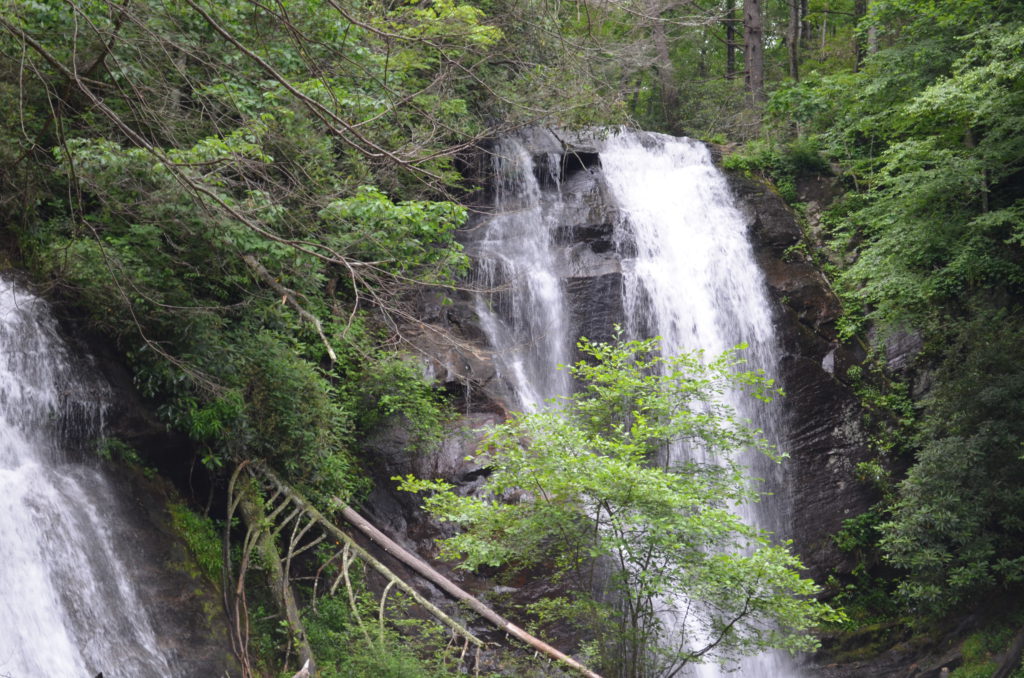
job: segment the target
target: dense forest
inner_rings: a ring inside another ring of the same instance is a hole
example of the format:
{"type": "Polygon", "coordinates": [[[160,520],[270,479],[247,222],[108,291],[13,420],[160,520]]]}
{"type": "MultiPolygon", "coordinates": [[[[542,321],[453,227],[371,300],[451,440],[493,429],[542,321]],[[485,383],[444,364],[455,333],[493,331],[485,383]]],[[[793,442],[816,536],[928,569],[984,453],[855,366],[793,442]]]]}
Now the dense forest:
{"type": "MultiPolygon", "coordinates": [[[[326,511],[338,497],[357,506],[369,491],[363,442],[385,419],[404,416],[416,450],[435,448],[453,414],[450,402],[425,376],[405,336],[418,322],[412,301],[418,289],[455,291],[471,265],[456,239],[474,186],[465,170],[488,141],[524,126],[586,127],[624,125],[706,140],[722,147],[725,168],[769,182],[808,226],[799,254],[821,266],[842,301],[841,338],[865,348],[867,360],[841,377],[858,390],[876,459],[859,470],[881,499],[868,513],[850,518],[836,540],[859,561],[853,572],[819,583],[832,606],[794,602],[815,591],[783,552],[770,557],[781,573],[765,615],[793,632],[734,638],[735,652],[815,647],[808,628],[834,635],[880,626],[929,633],[984,610],[998,610],[982,650],[953,675],[993,675],[989,656],[1008,646],[1024,596],[1024,26],[1024,5],[1010,0],[630,0],[615,2],[524,0],[369,1],[333,0],[5,0],[0,16],[0,207],[4,267],[26,268],[42,289],[87,313],[91,327],[114,343],[161,421],[193,443],[180,465],[200,464],[216,484],[226,485],[240,464],[260,464],[326,511]],[[839,196],[820,212],[808,212],[797,185],[809,175],[828,176],[839,196]],[[886,348],[908,339],[918,347],[910,366],[887,367],[886,348]]],[[[303,611],[304,633],[257,619],[241,650],[248,675],[276,675],[296,645],[316,654],[322,676],[455,674],[459,660],[431,630],[384,629],[382,602],[379,639],[367,634],[359,613],[376,623],[376,603],[361,597],[356,580],[344,602],[303,611]]],[[[595,448],[642,477],[645,439],[632,440],[606,401],[579,397],[569,414],[622,438],[570,427],[547,432],[595,448]]],[[[633,403],[658,390],[627,370],[626,346],[594,345],[591,362],[619,369],[583,375],[595,387],[634,378],[633,403]]],[[[191,513],[188,535],[218,581],[220,538],[210,517],[191,513]]],[[[452,549],[485,567],[507,562],[495,550],[510,528],[491,526],[493,542],[469,541],[452,549]]],[[[514,442],[554,423],[519,419],[500,429],[491,443],[521,462],[514,442]]],[[[752,441],[702,424],[686,431],[733,448],[752,441]]],[[[721,504],[736,499],[735,479],[703,478],[721,504]]],[[[132,462],[138,455],[114,441],[103,452],[132,462]]],[[[620,676],[623,656],[590,658],[620,676]]],[[[709,575],[739,578],[738,561],[709,575]]],[[[695,510],[707,523],[687,529],[706,531],[720,516],[695,510]]],[[[618,641],[639,630],[617,621],[618,641]]],[[[658,429],[641,433],[652,440],[679,434],[658,429]]],[[[627,675],[659,675],[655,669],[633,666],[627,675]]],[[[581,515],[570,511],[559,524],[579,525],[581,515]]],[[[250,523],[262,508],[241,502],[250,523]]],[[[448,505],[452,516],[483,509],[448,505]]]]}

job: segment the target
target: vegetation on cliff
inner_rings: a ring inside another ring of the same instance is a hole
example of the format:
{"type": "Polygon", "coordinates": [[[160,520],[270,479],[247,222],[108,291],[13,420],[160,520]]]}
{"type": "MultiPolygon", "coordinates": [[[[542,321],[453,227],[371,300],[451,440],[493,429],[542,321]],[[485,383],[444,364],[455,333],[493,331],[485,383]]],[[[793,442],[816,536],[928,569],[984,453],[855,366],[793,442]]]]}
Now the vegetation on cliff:
{"type": "MultiPolygon", "coordinates": [[[[828,217],[832,246],[851,263],[836,273],[846,307],[845,329],[851,334],[871,322],[881,351],[890,335],[911,331],[924,339],[917,375],[916,424],[894,428],[904,458],[883,450],[886,464],[911,467],[879,512],[878,545],[886,562],[899,568],[899,591],[914,609],[937,614],[978,602],[979,596],[1020,589],[1024,549],[1021,444],[1021,358],[1024,198],[1024,137],[1021,132],[1024,112],[1024,14],[1012,3],[919,2],[896,0],[874,2],[858,30],[875,34],[877,42],[858,72],[821,75],[781,87],[767,107],[775,122],[794,123],[843,167],[851,189],[828,217]]],[[[906,373],[887,378],[916,378],[906,373]]]]}
{"type": "Polygon", "coordinates": [[[863,45],[819,62],[806,52],[801,80],[786,79],[773,85],[764,112],[764,139],[730,163],[776,179],[784,191],[800,172],[802,149],[814,148],[837,169],[846,194],[819,217],[824,250],[811,253],[829,269],[846,309],[839,327],[846,340],[871,335],[874,367],[847,375],[871,410],[878,461],[862,468],[866,481],[881,486],[882,503],[851,522],[838,538],[861,554],[856,595],[865,617],[912,614],[918,621],[963,614],[1021,599],[1024,557],[1021,401],[1024,376],[1021,371],[1024,178],[1024,15],[1018,3],[873,0],[853,27],[851,45],[863,45]],[[910,360],[886,365],[887,357],[920,340],[910,360]]]}

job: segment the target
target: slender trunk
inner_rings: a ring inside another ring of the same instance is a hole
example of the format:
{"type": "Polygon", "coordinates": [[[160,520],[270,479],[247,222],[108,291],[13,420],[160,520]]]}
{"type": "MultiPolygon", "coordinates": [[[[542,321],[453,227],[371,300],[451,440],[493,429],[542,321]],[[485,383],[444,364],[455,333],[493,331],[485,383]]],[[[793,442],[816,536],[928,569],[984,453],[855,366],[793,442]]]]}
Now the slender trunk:
{"type": "Polygon", "coordinates": [[[671,58],[664,22],[658,19],[654,25],[652,37],[654,41],[657,55],[657,62],[656,69],[659,80],[663,118],[668,131],[672,133],[678,133],[677,126],[679,103],[679,92],[675,79],[675,73],[671,58]]]}
{"type": "Polygon", "coordinates": [[[826,11],[823,15],[822,19],[819,57],[819,61],[824,62],[826,58],[825,50],[826,48],[826,39],[828,28],[828,12],[826,11]]]}
{"type": "Polygon", "coordinates": [[[866,16],[867,10],[867,0],[855,0],[853,7],[855,25],[854,40],[854,72],[858,72],[862,64],[865,53],[865,42],[864,37],[859,30],[859,25],[862,19],[866,16]]]}
{"type": "Polygon", "coordinates": [[[701,33],[701,41],[699,51],[698,74],[701,79],[707,79],[709,75],[709,71],[707,61],[707,41],[706,28],[701,33]]]}
{"type": "Polygon", "coordinates": [[[431,567],[393,541],[354,510],[339,503],[341,515],[352,525],[358,529],[392,556],[437,586],[446,593],[467,606],[483,618],[508,634],[535,649],[565,664],[588,678],[601,678],[600,676],[548,644],[528,634],[520,628],[502,617],[444,577],[431,567]]]}
{"type": "Polygon", "coordinates": [[[736,60],[735,56],[737,43],[736,34],[735,0],[727,0],[726,7],[725,22],[726,36],[726,78],[730,80],[736,78],[736,60]]]}
{"type": "MultiPolygon", "coordinates": [[[[536,650],[564,664],[587,678],[602,678],[599,674],[588,669],[577,661],[538,639],[504,618],[439,573],[428,564],[395,542],[355,511],[339,500],[335,500],[337,504],[337,510],[348,523],[360,531],[392,557],[506,633],[536,650]]],[[[292,504],[317,523],[338,543],[344,542],[365,562],[412,595],[412,589],[381,563],[356,544],[352,538],[330,521],[300,494],[285,484],[265,467],[255,466],[257,473],[284,497],[283,502],[292,504]]],[[[474,644],[482,646],[481,642],[426,601],[417,599],[429,610],[474,644]]]]}
{"type": "Polygon", "coordinates": [[[799,81],[799,53],[801,38],[801,31],[802,27],[800,10],[801,6],[800,0],[788,0],[789,6],[789,21],[787,33],[787,42],[789,61],[789,74],[795,81],[799,81]]]}
{"type": "Polygon", "coordinates": [[[812,47],[811,25],[807,18],[809,14],[809,0],[800,0],[801,30],[801,37],[802,47],[806,50],[812,47]]]}
{"type": "MultiPolygon", "coordinates": [[[[877,53],[879,49],[879,39],[877,25],[872,22],[867,29],[867,55],[873,55],[877,53]]],[[[868,0],[868,7],[865,9],[870,9],[870,0],[868,0]]]]}
{"type": "Polygon", "coordinates": [[[744,0],[744,57],[746,73],[745,78],[746,88],[755,102],[760,102],[765,100],[764,81],[763,26],[763,20],[761,10],[761,0],[744,0]]]}
{"type": "Polygon", "coordinates": [[[279,551],[272,535],[266,524],[266,516],[261,504],[252,491],[244,490],[239,506],[242,517],[249,529],[258,532],[256,539],[256,548],[265,570],[268,586],[280,611],[287,622],[300,662],[308,662],[315,666],[313,655],[301,618],[300,609],[283,566],[279,551]]]}

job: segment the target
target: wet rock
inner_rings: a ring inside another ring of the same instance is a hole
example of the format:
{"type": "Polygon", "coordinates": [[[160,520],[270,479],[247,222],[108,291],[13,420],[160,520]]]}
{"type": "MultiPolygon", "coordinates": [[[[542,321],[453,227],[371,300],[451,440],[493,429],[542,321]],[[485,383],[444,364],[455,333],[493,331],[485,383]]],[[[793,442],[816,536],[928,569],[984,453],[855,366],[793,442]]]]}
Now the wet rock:
{"type": "Polygon", "coordinates": [[[209,581],[200,570],[182,535],[175,530],[169,507],[173,503],[188,503],[177,488],[187,488],[195,497],[208,498],[211,488],[206,475],[187,464],[196,457],[192,444],[184,436],[167,433],[167,426],[158,420],[135,388],[131,375],[114,346],[89,330],[74,309],[58,303],[62,334],[87,369],[95,373],[97,383],[105,384],[103,397],[110,403],[105,419],[105,434],[129,445],[148,465],[160,469],[160,477],[139,467],[105,462],[104,471],[115,490],[108,496],[93,496],[101,514],[110,516],[107,526],[123,548],[131,578],[164,652],[172,659],[176,677],[195,678],[241,674],[233,654],[219,583],[209,581]]]}
{"type": "Polygon", "coordinates": [[[586,277],[574,277],[566,280],[566,293],[570,303],[570,317],[575,336],[586,337],[594,341],[608,341],[612,339],[612,327],[623,322],[624,314],[622,299],[622,288],[623,282],[621,273],[611,273],[605,275],[586,277]]]}
{"type": "Polygon", "coordinates": [[[138,469],[123,468],[111,470],[119,493],[119,502],[126,508],[123,521],[112,521],[110,525],[119,543],[130,546],[132,576],[142,601],[150,614],[155,635],[161,639],[162,649],[172,658],[175,675],[184,678],[208,678],[212,676],[239,675],[240,671],[231,649],[228,624],[223,608],[223,597],[215,584],[206,579],[181,536],[173,527],[167,504],[183,500],[166,480],[147,476],[138,469]]]}
{"type": "Polygon", "coordinates": [[[825,276],[796,251],[803,238],[798,222],[781,197],[764,185],[739,175],[729,175],[730,185],[748,221],[753,247],[775,305],[776,328],[783,353],[778,375],[787,395],[784,399],[789,432],[787,465],[791,486],[791,537],[810,574],[820,581],[832,571],[847,572],[855,563],[837,548],[832,537],[842,526],[843,520],[859,515],[879,499],[874,490],[857,479],[856,465],[871,458],[862,426],[859,402],[843,379],[847,369],[865,358],[862,348],[841,344],[834,327],[842,309],[825,276]]]}
{"type": "MultiPolygon", "coordinates": [[[[856,465],[868,457],[856,398],[842,381],[848,368],[864,358],[861,349],[840,344],[834,328],[842,308],[825,277],[801,252],[802,230],[784,201],[766,185],[733,175],[729,182],[747,221],[755,254],[769,289],[783,355],[776,373],[787,394],[785,401],[790,434],[787,443],[793,540],[813,576],[853,566],[831,540],[845,519],[859,514],[878,499],[856,479],[856,465]]],[[[624,320],[621,260],[630,255],[630,234],[621,231],[623,223],[601,175],[600,158],[584,139],[548,131],[534,131],[526,144],[551,188],[558,187],[564,219],[551,233],[569,304],[569,319],[575,334],[598,340],[609,340],[612,326],[624,320]]],[[[512,391],[497,372],[493,354],[487,349],[467,295],[442,311],[431,314],[458,343],[420,333],[420,343],[433,375],[449,384],[464,383],[479,395],[459,401],[465,413],[501,415],[512,401],[512,391]]],[[[805,186],[825,201],[831,184],[805,186]]],[[[466,236],[469,248],[481,232],[471,224],[466,236]]],[[[466,469],[449,468],[452,478],[465,477],[466,469]]]]}
{"type": "MultiPolygon", "coordinates": [[[[811,576],[821,579],[833,571],[846,572],[855,564],[835,546],[833,537],[846,519],[862,513],[877,500],[872,490],[856,479],[856,464],[869,458],[857,400],[843,380],[848,368],[864,358],[862,349],[840,343],[834,327],[842,309],[825,276],[802,254],[803,231],[785,202],[765,185],[733,175],[729,183],[747,220],[751,240],[770,293],[782,355],[776,374],[787,394],[784,400],[790,433],[786,443],[791,523],[790,534],[811,576]]],[[[554,133],[536,132],[528,147],[550,188],[558,187],[564,219],[551,233],[569,305],[569,321],[576,334],[599,340],[609,340],[612,326],[624,320],[622,260],[633,255],[631,240],[602,176],[599,158],[583,139],[572,139],[554,133]]],[[[513,399],[484,340],[467,293],[445,309],[435,308],[431,316],[451,337],[420,332],[418,341],[432,374],[451,386],[465,382],[478,397],[463,397],[458,404],[470,422],[475,417],[502,417],[513,399]]],[[[420,553],[430,553],[433,527],[416,517],[416,507],[407,499],[394,500],[375,493],[373,500],[381,521],[412,536],[420,553]]],[[[427,471],[447,477],[470,493],[487,470],[458,462],[456,453],[442,450],[435,469],[423,469],[424,460],[399,455],[384,463],[388,473],[427,471]]],[[[485,208],[464,234],[468,252],[483,230],[474,225],[487,218],[485,208]]],[[[529,598],[527,582],[519,582],[512,597],[529,598]]],[[[805,187],[826,201],[828,185],[805,187]]],[[[401,447],[400,439],[380,444],[379,449],[401,447]]],[[[470,436],[457,443],[470,450],[474,441],[470,436]]]]}

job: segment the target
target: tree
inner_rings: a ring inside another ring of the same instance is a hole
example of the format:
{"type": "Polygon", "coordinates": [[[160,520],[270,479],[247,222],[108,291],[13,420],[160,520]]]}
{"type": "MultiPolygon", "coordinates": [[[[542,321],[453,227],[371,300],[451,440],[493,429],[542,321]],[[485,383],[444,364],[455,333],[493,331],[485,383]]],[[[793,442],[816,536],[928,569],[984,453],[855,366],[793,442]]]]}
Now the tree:
{"type": "Polygon", "coordinates": [[[760,0],[744,0],[743,9],[744,43],[745,83],[748,91],[755,102],[765,100],[764,80],[763,19],[760,0]]]}
{"type": "Polygon", "coordinates": [[[786,36],[789,76],[795,81],[799,81],[799,53],[802,41],[801,36],[804,20],[801,14],[801,0],[787,0],[788,13],[789,17],[786,36]]]}
{"type": "Polygon", "coordinates": [[[725,77],[730,80],[736,77],[736,69],[735,56],[737,43],[736,34],[735,0],[726,0],[725,17],[723,21],[725,28],[725,46],[726,62],[725,77]]]}
{"type": "Polygon", "coordinates": [[[778,93],[768,107],[786,102],[787,118],[798,117],[827,144],[830,155],[844,162],[862,190],[849,194],[830,214],[835,245],[851,256],[837,280],[848,313],[844,324],[851,331],[870,321],[879,344],[894,332],[916,331],[924,343],[910,387],[916,396],[915,428],[893,438],[914,457],[901,459],[882,448],[881,463],[910,469],[893,489],[891,502],[875,514],[885,514],[879,545],[886,561],[900,569],[898,588],[915,611],[942,614],[982,603],[987,595],[1019,594],[1024,576],[1024,531],[1019,519],[1024,504],[1021,447],[1021,339],[1024,334],[1024,134],[1024,16],[1019,5],[1008,3],[919,2],[915,0],[858,0],[851,5],[860,30],[875,31],[877,52],[869,42],[858,72],[824,77],[778,93]]]}
{"type": "Polygon", "coordinates": [[[403,489],[434,492],[425,498],[425,507],[439,518],[459,524],[465,531],[442,542],[442,553],[470,569],[484,565],[550,569],[571,594],[536,604],[542,620],[559,617],[587,627],[596,636],[603,673],[626,677],[675,675],[687,663],[729,658],[773,647],[804,651],[817,645],[804,631],[815,623],[837,617],[829,607],[809,599],[818,588],[797,574],[801,563],[782,545],[771,545],[766,535],[743,523],[729,508],[756,499],[735,456],[745,447],[772,454],[758,432],[741,425],[720,398],[726,389],[739,388],[766,400],[773,387],[760,373],[734,371],[740,362],[731,351],[706,364],[699,352],[663,359],[656,340],[596,343],[583,339],[578,346],[586,358],[570,368],[580,390],[543,412],[517,415],[491,432],[480,454],[490,467],[485,498],[458,496],[445,483],[404,478],[403,489]],[[676,445],[699,445],[719,461],[706,463],[668,458],[667,451],[676,445]]]}

